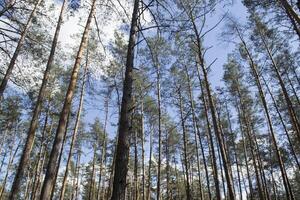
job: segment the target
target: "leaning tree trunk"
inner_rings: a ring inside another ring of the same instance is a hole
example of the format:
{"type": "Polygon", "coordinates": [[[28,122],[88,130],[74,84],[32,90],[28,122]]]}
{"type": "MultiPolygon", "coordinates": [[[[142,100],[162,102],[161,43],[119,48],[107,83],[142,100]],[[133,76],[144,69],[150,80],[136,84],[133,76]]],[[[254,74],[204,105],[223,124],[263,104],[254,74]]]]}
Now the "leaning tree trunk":
{"type": "MultiPolygon", "coordinates": [[[[215,150],[214,145],[212,133],[208,113],[207,101],[204,95],[205,95],[203,86],[203,82],[200,75],[200,70],[197,64],[196,66],[197,70],[197,74],[199,82],[201,93],[201,99],[203,104],[205,117],[207,128],[207,136],[208,144],[210,151],[212,165],[213,171],[214,182],[216,191],[216,196],[217,200],[220,200],[221,198],[220,190],[219,185],[218,170],[216,160],[215,150]]],[[[206,170],[206,175],[208,178],[208,170],[206,165],[204,152],[203,148],[200,134],[198,135],[201,146],[200,145],[201,149],[203,158],[206,170]]],[[[210,199],[212,199],[212,196],[209,188],[208,192],[209,190],[210,199]]],[[[207,182],[209,182],[209,180],[207,177],[207,182]]]]}
{"type": "Polygon", "coordinates": [[[95,12],[96,4],[96,0],[93,0],[89,15],[82,37],[78,52],[76,58],[71,77],[64,104],[60,117],[58,126],[53,146],[51,152],[44,181],[40,198],[42,200],[49,200],[51,191],[55,182],[55,175],[56,163],[59,153],[60,146],[62,145],[62,141],[65,133],[67,118],[70,111],[72,101],[74,92],[76,85],[77,79],[83,52],[85,48],[88,39],[88,35],[92,19],[95,12]]]}
{"type": "Polygon", "coordinates": [[[283,179],[284,186],[286,191],[287,199],[291,199],[290,200],[294,199],[293,193],[288,179],[282,158],[277,142],[272,123],[270,114],[269,113],[269,109],[266,100],[265,96],[258,73],[256,66],[247,48],[245,47],[248,56],[249,62],[249,64],[254,76],[257,88],[258,88],[260,99],[262,103],[264,109],[272,140],[278,161],[279,166],[281,171],[281,175],[283,179]]]}
{"type": "MultiPolygon", "coordinates": [[[[259,32],[261,39],[266,50],[270,60],[271,60],[272,64],[273,67],[280,85],[284,98],[285,99],[289,114],[294,130],[295,131],[299,141],[300,141],[300,123],[297,117],[296,111],[294,110],[293,105],[288,93],[284,82],[282,78],[281,74],[279,70],[276,62],[273,57],[272,53],[262,33],[260,32],[259,32]]],[[[245,44],[244,45],[245,47],[245,44]]]]}
{"type": "Polygon", "coordinates": [[[134,48],[135,48],[138,29],[138,20],[139,0],[135,0],[134,3],[129,41],[127,52],[126,68],[125,73],[125,77],[123,87],[123,94],[121,106],[121,110],[119,122],[118,132],[118,140],[116,152],[116,159],[114,171],[115,171],[114,176],[113,186],[113,190],[111,200],[125,200],[126,178],[128,170],[129,144],[130,125],[129,124],[132,111],[132,90],[133,82],[134,48]]]}
{"type": "Polygon", "coordinates": [[[38,0],[34,6],[34,7],[28,19],[22,32],[16,48],[8,66],[7,70],[2,81],[0,85],[0,102],[1,102],[5,90],[10,77],[12,73],[18,56],[20,52],[24,42],[30,26],[31,26],[32,21],[34,16],[35,16],[37,9],[42,0],[38,0]]]}
{"type": "Polygon", "coordinates": [[[28,132],[26,141],[24,149],[20,159],[17,171],[11,188],[10,199],[16,199],[18,192],[19,191],[22,178],[24,171],[27,167],[35,136],[35,132],[38,125],[38,119],[42,106],[46,88],[48,81],[50,73],[50,69],[52,68],[56,47],[61,26],[63,17],[63,12],[66,6],[67,0],[64,0],[63,4],[61,8],[60,15],[58,20],[56,29],[54,37],[52,42],[52,46],[51,49],[43,79],[42,83],[33,113],[30,125],[28,132]]]}
{"type": "Polygon", "coordinates": [[[78,131],[79,127],[81,114],[83,106],[84,92],[86,80],[88,65],[88,54],[87,56],[86,63],[83,74],[83,78],[81,87],[80,96],[79,105],[76,117],[75,125],[74,130],[72,136],[69,153],[68,156],[66,165],[66,169],[64,175],[62,183],[60,195],[59,199],[62,200],[64,199],[64,195],[66,187],[67,180],[69,171],[70,164],[74,146],[76,141],[78,131]]]}
{"type": "Polygon", "coordinates": [[[59,170],[62,158],[64,150],[64,146],[66,141],[67,135],[68,125],[70,121],[70,112],[67,119],[67,121],[66,128],[64,136],[60,150],[57,164],[56,166],[56,170],[54,179],[54,183],[53,187],[51,191],[50,199],[52,200],[54,196],[56,183],[57,177],[58,179],[59,170]]]}
{"type": "Polygon", "coordinates": [[[295,150],[293,146],[292,140],[289,135],[288,128],[287,128],[278,106],[270,88],[267,83],[263,76],[262,77],[262,78],[269,94],[270,94],[272,101],[279,118],[284,130],[286,135],[291,149],[290,149],[293,156],[297,165],[299,170],[300,170],[300,163],[295,152],[295,150]]]}
{"type": "Polygon", "coordinates": [[[280,0],[280,2],[284,8],[287,14],[291,15],[291,16],[298,24],[299,27],[300,25],[300,18],[299,16],[293,8],[289,3],[287,0],[280,0]]]}
{"type": "Polygon", "coordinates": [[[17,153],[20,146],[21,141],[20,141],[17,146],[17,147],[13,153],[14,145],[11,147],[10,154],[9,162],[8,163],[6,173],[5,175],[2,183],[1,186],[2,187],[0,191],[0,199],[2,199],[5,188],[7,181],[8,175],[13,163],[14,159],[15,158],[17,153]]]}

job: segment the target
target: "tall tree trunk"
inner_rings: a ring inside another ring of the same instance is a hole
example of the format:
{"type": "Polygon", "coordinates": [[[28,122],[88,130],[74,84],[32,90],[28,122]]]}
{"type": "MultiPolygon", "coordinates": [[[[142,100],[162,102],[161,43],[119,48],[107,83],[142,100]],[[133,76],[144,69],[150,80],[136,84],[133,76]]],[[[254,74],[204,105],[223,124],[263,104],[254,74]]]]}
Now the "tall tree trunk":
{"type": "MultiPolygon", "coordinates": [[[[200,164],[199,153],[198,144],[197,135],[200,135],[199,129],[196,121],[196,117],[194,107],[194,101],[192,92],[191,83],[190,77],[188,73],[187,67],[185,65],[186,76],[187,74],[188,88],[189,98],[192,115],[193,126],[194,132],[194,137],[196,149],[197,168],[198,178],[199,189],[200,194],[200,198],[201,200],[204,199],[202,185],[200,168],[200,164]]],[[[207,185],[207,188],[209,188],[209,185],[207,185]]]]}
{"type": "Polygon", "coordinates": [[[64,104],[60,117],[58,126],[52,150],[51,151],[44,182],[43,185],[40,200],[49,200],[51,191],[55,183],[54,184],[55,175],[56,163],[59,153],[60,146],[61,146],[65,131],[67,118],[70,111],[71,104],[73,97],[74,92],[76,85],[79,70],[83,52],[85,48],[88,38],[88,34],[90,29],[90,25],[95,11],[96,4],[96,0],[93,0],[89,15],[82,37],[78,52],[76,58],[71,77],[64,104]]]}
{"type": "MultiPolygon", "coordinates": [[[[252,180],[250,174],[249,163],[248,159],[247,146],[244,130],[242,122],[243,121],[241,112],[236,99],[236,106],[235,104],[235,106],[238,112],[238,118],[240,131],[242,138],[242,142],[244,154],[246,167],[247,177],[249,187],[249,191],[250,199],[253,200],[253,191],[252,180]]],[[[246,184],[244,184],[245,186],[245,191],[246,189],[246,184]]],[[[244,178],[243,179],[244,181],[244,178]]]]}
{"type": "Polygon", "coordinates": [[[141,138],[142,154],[142,200],[145,200],[145,152],[144,145],[145,141],[144,130],[144,102],[142,98],[141,103],[141,138]]]}
{"type": "MultiPolygon", "coordinates": [[[[235,161],[237,173],[238,183],[239,192],[240,200],[244,199],[243,198],[243,194],[241,184],[240,173],[238,159],[236,147],[235,141],[231,141],[234,143],[232,144],[233,150],[235,161]]],[[[225,103],[226,114],[229,128],[230,133],[233,134],[232,124],[230,116],[230,114],[227,103],[225,103]]]]}
{"type": "MultiPolygon", "coordinates": [[[[298,119],[295,111],[293,107],[293,105],[286,88],[285,85],[285,84],[282,78],[279,70],[271,52],[267,43],[265,40],[264,35],[260,32],[259,32],[261,39],[266,50],[270,60],[271,60],[273,68],[276,74],[280,86],[283,93],[284,99],[285,99],[289,114],[294,130],[295,131],[299,141],[300,141],[300,123],[298,119]]],[[[245,47],[245,44],[244,45],[245,47]]]]}
{"type": "Polygon", "coordinates": [[[56,184],[57,179],[59,174],[59,170],[63,154],[64,150],[64,146],[66,141],[67,135],[68,126],[70,121],[70,117],[71,113],[69,113],[67,120],[66,128],[65,131],[61,147],[59,151],[59,156],[56,166],[55,171],[54,184],[51,190],[51,192],[50,199],[52,200],[54,196],[56,184]]]}
{"type": "MultiPolygon", "coordinates": [[[[60,14],[52,43],[50,54],[48,60],[45,71],[44,70],[44,75],[41,87],[40,88],[38,96],[33,113],[30,125],[28,132],[26,141],[24,149],[20,159],[18,167],[14,181],[12,185],[10,195],[10,199],[16,199],[20,186],[23,174],[27,166],[34,141],[35,136],[35,132],[38,125],[38,118],[42,108],[43,100],[45,96],[46,88],[50,74],[50,71],[52,67],[57,43],[60,30],[63,18],[63,13],[66,6],[66,4],[67,0],[64,0],[61,9],[60,14]]],[[[0,91],[0,95],[1,97],[1,93],[0,91]]]]}
{"type": "Polygon", "coordinates": [[[76,171],[75,176],[76,182],[75,187],[75,191],[72,193],[71,200],[77,200],[78,195],[79,183],[79,179],[80,175],[79,177],[80,169],[80,162],[81,152],[79,148],[77,151],[76,167],[75,169],[76,171]]]}
{"type": "MultiPolygon", "coordinates": [[[[249,64],[254,76],[257,88],[258,88],[260,99],[262,103],[268,125],[270,132],[272,140],[280,168],[282,177],[283,178],[284,186],[286,191],[287,199],[294,199],[294,197],[291,188],[282,159],[277,142],[272,123],[270,114],[269,113],[269,109],[266,100],[265,96],[261,83],[256,66],[249,51],[248,50],[246,45],[244,44],[245,49],[247,53],[249,61],[249,64]]],[[[272,61],[275,68],[277,69],[275,62],[272,61]]]]}
{"type": "Polygon", "coordinates": [[[82,83],[80,92],[80,96],[79,105],[76,117],[74,130],[72,136],[69,152],[66,165],[66,169],[64,174],[62,183],[60,196],[59,199],[62,200],[64,199],[64,195],[66,187],[69,170],[70,165],[73,152],[74,144],[75,146],[78,131],[80,123],[80,119],[83,106],[84,98],[85,86],[87,73],[88,67],[88,54],[87,52],[86,59],[86,64],[84,68],[82,83]]]}
{"type": "MultiPolygon", "coordinates": [[[[212,133],[209,119],[208,112],[207,104],[206,100],[203,86],[203,82],[200,75],[200,70],[198,66],[199,65],[196,65],[198,78],[201,91],[201,97],[204,108],[204,112],[206,121],[207,129],[207,137],[210,154],[212,159],[211,160],[212,164],[214,181],[216,192],[216,196],[217,200],[221,200],[220,188],[219,187],[218,169],[216,161],[216,158],[214,145],[212,133]]],[[[206,170],[207,182],[209,186],[208,170],[206,164],[205,157],[200,134],[197,136],[199,137],[200,145],[206,170]]],[[[209,193],[210,199],[212,199],[212,195],[211,194],[210,189],[208,189],[209,193]]]]}
{"type": "Polygon", "coordinates": [[[49,103],[48,105],[47,112],[44,123],[42,132],[41,143],[40,143],[38,152],[37,157],[37,161],[36,165],[35,170],[33,181],[31,193],[31,199],[33,199],[34,198],[37,184],[39,171],[40,170],[43,157],[44,144],[46,139],[45,139],[46,137],[45,136],[48,123],[49,111],[49,103]]]}
{"type": "MultiPolygon", "coordinates": [[[[106,162],[106,157],[107,135],[106,128],[107,130],[108,114],[109,103],[110,93],[111,91],[109,90],[106,97],[105,102],[105,113],[104,130],[104,136],[102,145],[102,149],[99,167],[99,172],[98,189],[96,199],[96,200],[100,200],[101,198],[101,194],[103,194],[104,194],[104,191],[101,192],[101,186],[102,178],[105,173],[105,171],[104,172],[104,174],[102,174],[103,171],[102,171],[104,167],[104,169],[105,170],[106,162]],[[103,168],[103,164],[104,166],[103,168]]],[[[103,195],[103,199],[104,199],[104,195],[103,195]]],[[[104,187],[104,184],[103,185],[104,187]]]]}
{"type": "Polygon", "coordinates": [[[147,187],[146,200],[150,200],[151,198],[151,172],[152,162],[151,162],[152,157],[153,141],[153,137],[152,139],[153,135],[152,134],[153,130],[151,128],[149,136],[150,137],[149,142],[149,154],[148,169],[148,176],[147,187]]]}
{"type": "Polygon", "coordinates": [[[92,165],[92,173],[91,177],[89,181],[90,182],[89,185],[88,200],[93,200],[94,198],[94,192],[95,190],[94,191],[95,186],[94,188],[95,179],[94,181],[95,177],[95,167],[97,154],[96,151],[96,145],[94,145],[94,153],[92,165]]]}
{"type": "Polygon", "coordinates": [[[135,129],[134,134],[135,134],[134,137],[134,193],[135,191],[134,196],[133,200],[138,200],[139,196],[138,183],[138,149],[137,132],[135,129]]]}
{"type": "Polygon", "coordinates": [[[278,107],[275,99],[266,81],[262,75],[262,78],[269,94],[270,94],[271,98],[277,114],[278,114],[278,116],[282,125],[286,135],[291,149],[291,152],[294,158],[299,170],[300,170],[300,165],[299,161],[295,152],[295,150],[293,146],[292,140],[289,135],[288,128],[287,128],[283,118],[280,111],[278,107]]]}
{"type": "Polygon", "coordinates": [[[113,189],[111,200],[125,200],[126,179],[128,168],[129,144],[130,125],[129,125],[132,108],[132,90],[133,82],[134,48],[135,48],[138,29],[138,22],[139,0],[135,0],[134,3],[129,40],[127,55],[125,75],[124,83],[123,88],[123,93],[119,123],[118,132],[118,140],[116,152],[116,164],[115,162],[113,189]]]}
{"type": "MultiPolygon", "coordinates": [[[[180,117],[182,129],[183,137],[183,151],[184,156],[183,161],[185,170],[186,182],[186,199],[192,199],[190,186],[188,165],[187,148],[187,138],[185,124],[185,118],[183,115],[183,110],[182,99],[181,90],[179,87],[178,92],[179,97],[180,111],[180,117]]],[[[158,165],[160,164],[159,162],[158,165]]]]}
{"type": "MultiPolygon", "coordinates": [[[[232,200],[236,199],[235,198],[233,186],[233,182],[230,175],[229,171],[229,167],[228,158],[225,151],[225,147],[223,142],[222,137],[220,132],[215,109],[215,106],[211,92],[210,85],[208,80],[207,71],[206,69],[202,51],[202,47],[201,40],[197,27],[193,18],[191,20],[193,26],[193,30],[196,38],[196,42],[198,58],[202,71],[204,78],[204,80],[206,91],[208,98],[208,102],[210,110],[213,123],[214,131],[219,143],[220,147],[221,155],[222,157],[224,170],[228,188],[229,198],[232,200]]],[[[219,200],[220,195],[217,199],[219,200]]]]}
{"type": "MultiPolygon", "coordinates": [[[[0,102],[2,101],[3,95],[10,77],[13,71],[15,64],[15,63],[20,52],[24,42],[30,26],[31,26],[32,20],[36,13],[38,7],[42,0],[38,0],[35,4],[33,9],[27,21],[21,34],[21,36],[18,42],[17,46],[11,59],[5,74],[4,77],[1,82],[0,87],[0,102]]],[[[12,190],[11,193],[13,192],[12,190]]]]}

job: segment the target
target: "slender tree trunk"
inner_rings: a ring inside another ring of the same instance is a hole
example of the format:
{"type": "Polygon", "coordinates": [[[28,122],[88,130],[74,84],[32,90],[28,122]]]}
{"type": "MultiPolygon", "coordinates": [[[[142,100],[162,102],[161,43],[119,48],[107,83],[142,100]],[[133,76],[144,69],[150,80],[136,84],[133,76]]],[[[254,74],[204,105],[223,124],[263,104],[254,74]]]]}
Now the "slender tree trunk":
{"type": "MultiPolygon", "coordinates": [[[[197,125],[194,107],[194,101],[192,93],[190,77],[188,73],[187,67],[185,66],[186,75],[187,75],[188,84],[188,88],[190,104],[192,114],[192,118],[194,131],[194,137],[196,149],[196,150],[197,168],[199,189],[200,191],[200,198],[201,200],[204,199],[202,185],[200,169],[200,164],[199,153],[198,144],[197,135],[200,135],[198,125],[197,125]]],[[[209,188],[209,185],[207,185],[207,188],[209,188]]]]}
{"type": "MultiPolygon", "coordinates": [[[[0,102],[2,101],[3,95],[6,88],[8,82],[13,71],[15,64],[15,63],[20,52],[24,42],[30,26],[31,26],[32,20],[36,13],[37,9],[40,4],[42,0],[38,0],[35,4],[33,9],[29,17],[21,34],[21,36],[18,42],[17,46],[11,59],[5,74],[4,77],[1,82],[0,87],[0,102]]],[[[12,190],[11,193],[13,192],[12,190]]],[[[14,192],[16,192],[15,190],[14,192]]]]}
{"type": "Polygon", "coordinates": [[[151,199],[151,172],[152,163],[151,161],[152,157],[153,141],[152,134],[153,130],[151,128],[150,133],[149,138],[150,136],[149,143],[149,154],[148,169],[148,177],[147,188],[146,199],[149,200],[151,199]]]}
{"type": "MultiPolygon", "coordinates": [[[[183,149],[184,157],[183,161],[185,170],[186,182],[186,198],[188,199],[192,199],[190,185],[189,176],[187,151],[187,138],[185,124],[185,117],[183,115],[183,111],[182,98],[180,89],[179,87],[178,91],[180,107],[180,116],[182,129],[183,137],[183,149]]],[[[160,164],[159,162],[158,165],[160,164]]]]}
{"type": "MultiPolygon", "coordinates": [[[[241,183],[240,174],[238,159],[236,147],[235,141],[233,139],[232,143],[233,141],[232,147],[233,145],[233,150],[235,161],[237,173],[238,183],[239,192],[240,200],[244,199],[243,198],[241,183]]],[[[230,133],[233,134],[232,123],[231,121],[230,114],[227,103],[225,103],[226,112],[228,124],[230,133]]]]}
{"type": "Polygon", "coordinates": [[[96,4],[96,0],[93,0],[89,15],[82,37],[79,49],[76,58],[71,77],[64,104],[60,117],[58,126],[53,146],[50,156],[44,181],[41,194],[40,200],[49,200],[51,191],[55,183],[54,183],[56,167],[56,163],[59,153],[60,146],[61,146],[65,131],[67,118],[70,111],[72,101],[74,92],[76,85],[77,79],[83,52],[87,43],[90,26],[95,10],[96,4]]]}
{"type": "MultiPolygon", "coordinates": [[[[16,148],[15,151],[13,151],[14,147],[14,143],[12,146],[10,152],[9,161],[8,161],[6,173],[2,182],[1,187],[2,185],[0,192],[0,199],[2,199],[3,195],[4,194],[7,181],[8,176],[13,163],[21,143],[21,141],[18,142],[20,143],[18,143],[16,148]]],[[[13,142],[15,142],[14,140],[13,142]]]]}
{"type": "Polygon", "coordinates": [[[66,165],[66,169],[64,175],[62,183],[60,196],[59,199],[62,200],[64,199],[64,195],[66,187],[69,170],[70,165],[73,152],[74,144],[75,146],[78,131],[80,123],[80,119],[83,106],[84,96],[86,79],[88,67],[88,55],[87,53],[86,63],[83,74],[83,78],[81,87],[80,96],[79,105],[76,117],[74,130],[72,136],[69,152],[66,165]]]}
{"type": "MultiPolygon", "coordinates": [[[[243,149],[244,153],[246,168],[248,183],[249,187],[250,199],[252,200],[253,198],[253,191],[252,180],[250,174],[249,164],[248,160],[247,145],[245,136],[244,131],[245,133],[243,126],[242,121],[242,115],[240,109],[238,105],[237,100],[236,101],[236,106],[235,106],[238,112],[238,118],[240,130],[242,138],[243,149]]],[[[245,186],[246,188],[246,185],[245,186]]]]}
{"type": "Polygon", "coordinates": [[[78,196],[79,182],[80,165],[80,159],[81,155],[80,148],[77,152],[76,166],[75,171],[76,169],[75,180],[76,178],[75,192],[72,193],[71,200],[75,200],[74,199],[76,200],[78,196]]]}
{"type": "Polygon", "coordinates": [[[123,93],[119,123],[118,133],[118,141],[116,151],[116,164],[115,162],[113,189],[111,200],[125,200],[126,179],[128,168],[129,144],[130,125],[129,125],[132,108],[132,90],[133,82],[134,48],[136,44],[136,41],[138,29],[138,18],[139,4],[139,0],[135,0],[134,3],[129,41],[127,53],[125,76],[123,88],[123,93]]]}
{"type": "Polygon", "coordinates": [[[145,200],[145,152],[144,145],[145,141],[144,130],[144,102],[142,98],[141,105],[141,141],[142,145],[141,143],[142,149],[142,200],[145,200]]]}
{"type": "Polygon", "coordinates": [[[94,153],[92,167],[92,173],[89,186],[88,200],[93,200],[94,198],[94,183],[95,181],[94,182],[95,177],[94,179],[95,175],[95,167],[97,154],[96,151],[96,144],[94,147],[94,153]]]}
{"type": "MultiPolygon", "coordinates": [[[[280,168],[283,180],[286,193],[288,199],[294,199],[294,197],[291,188],[282,159],[277,142],[272,123],[270,113],[269,115],[269,110],[262,87],[261,83],[256,66],[248,50],[244,44],[248,56],[250,67],[253,73],[259,93],[260,99],[262,103],[265,112],[266,118],[270,132],[272,140],[280,168]]],[[[276,69],[275,62],[274,64],[274,65],[276,69]]]]}
{"type": "Polygon", "coordinates": [[[33,181],[31,193],[31,199],[34,199],[35,193],[36,188],[38,179],[38,174],[41,167],[43,152],[44,149],[43,149],[45,141],[45,136],[48,123],[49,111],[49,105],[48,103],[47,113],[45,119],[42,133],[41,142],[39,146],[39,148],[37,158],[37,164],[36,164],[34,176],[33,181]]]}
{"type": "MultiPolygon", "coordinates": [[[[285,99],[289,114],[294,130],[296,133],[298,137],[299,142],[300,140],[300,122],[298,121],[296,113],[293,107],[293,105],[286,88],[283,80],[280,73],[276,63],[270,50],[268,46],[262,33],[260,31],[259,35],[260,33],[261,38],[268,55],[270,60],[271,60],[273,68],[276,73],[276,75],[283,93],[283,95],[285,99]]],[[[244,45],[245,47],[245,44],[244,45]]]]}
{"type": "Polygon", "coordinates": [[[108,119],[108,109],[109,105],[110,91],[108,91],[107,96],[105,100],[105,113],[104,130],[104,136],[102,146],[101,158],[100,160],[99,173],[98,188],[96,200],[100,200],[101,196],[104,192],[103,190],[101,194],[101,184],[102,178],[105,173],[103,175],[102,172],[103,167],[105,171],[106,162],[106,153],[107,133],[106,131],[108,119]],[[104,164],[104,168],[103,166],[104,164]]]}
{"type": "MultiPolygon", "coordinates": [[[[53,39],[50,53],[44,74],[42,84],[40,88],[39,93],[33,113],[30,125],[28,132],[26,141],[21,158],[19,162],[18,169],[13,183],[11,188],[10,199],[16,199],[16,197],[18,193],[24,170],[27,167],[35,137],[35,132],[38,125],[38,118],[41,111],[44,97],[45,96],[46,88],[50,74],[50,71],[52,67],[57,43],[63,17],[63,12],[66,6],[66,4],[67,0],[64,0],[63,3],[55,32],[54,38],[53,39]]],[[[0,91],[0,95],[1,97],[1,93],[0,91]]],[[[14,64],[15,60],[13,63],[14,64]]]]}
{"type": "Polygon", "coordinates": [[[135,129],[134,134],[135,134],[134,137],[134,193],[135,191],[134,196],[134,200],[138,200],[139,196],[138,183],[138,149],[137,132],[135,129]]]}
{"type": "MultiPolygon", "coordinates": [[[[225,151],[225,147],[223,142],[222,137],[220,132],[215,109],[215,106],[211,92],[210,85],[208,79],[207,72],[203,56],[202,51],[201,39],[196,25],[194,19],[192,19],[193,28],[196,39],[197,50],[198,58],[202,71],[204,77],[204,81],[206,89],[206,94],[207,92],[209,106],[213,123],[214,131],[219,143],[220,147],[221,154],[223,162],[224,168],[227,184],[229,196],[230,200],[234,200],[235,198],[233,186],[233,182],[230,175],[229,171],[229,167],[228,158],[225,151]]],[[[217,199],[219,200],[220,195],[217,199]]]]}
{"type": "MultiPolygon", "coordinates": [[[[216,157],[214,147],[213,138],[210,123],[208,113],[207,103],[206,100],[203,86],[203,82],[200,75],[200,71],[198,66],[196,64],[198,78],[200,86],[201,91],[201,95],[202,101],[204,107],[204,111],[208,133],[207,135],[210,153],[210,154],[212,158],[211,160],[213,169],[213,173],[214,181],[216,192],[216,196],[217,200],[221,200],[221,196],[220,192],[218,174],[218,170],[216,161],[216,157]]],[[[204,150],[203,148],[200,133],[198,136],[201,145],[200,145],[206,170],[207,182],[209,186],[209,184],[208,171],[205,159],[204,150]]],[[[211,194],[210,189],[208,189],[209,193],[210,199],[212,199],[212,195],[211,194]]]]}
{"type": "Polygon", "coordinates": [[[152,54],[152,51],[150,51],[152,56],[153,62],[156,69],[156,84],[158,111],[158,155],[157,182],[157,188],[156,199],[159,200],[160,200],[160,196],[161,176],[161,164],[162,138],[161,113],[161,86],[160,81],[161,77],[160,71],[160,67],[156,57],[152,54]]]}
{"type": "Polygon", "coordinates": [[[277,113],[281,123],[284,129],[286,135],[288,139],[289,144],[291,149],[291,152],[294,158],[299,169],[300,171],[300,164],[294,149],[292,141],[289,135],[289,133],[282,116],[280,111],[278,107],[275,99],[266,81],[262,75],[262,78],[267,89],[269,94],[270,94],[273,104],[276,110],[276,114],[277,113]]]}

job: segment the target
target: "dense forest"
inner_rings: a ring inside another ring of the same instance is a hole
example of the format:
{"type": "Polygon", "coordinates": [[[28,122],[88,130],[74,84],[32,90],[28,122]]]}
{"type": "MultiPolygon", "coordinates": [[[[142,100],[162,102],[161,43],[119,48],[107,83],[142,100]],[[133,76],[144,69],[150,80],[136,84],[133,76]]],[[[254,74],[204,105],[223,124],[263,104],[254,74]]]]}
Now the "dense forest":
{"type": "Polygon", "coordinates": [[[42,0],[0,0],[0,200],[63,200],[247,200],[300,200],[300,1],[291,0],[42,0]]]}

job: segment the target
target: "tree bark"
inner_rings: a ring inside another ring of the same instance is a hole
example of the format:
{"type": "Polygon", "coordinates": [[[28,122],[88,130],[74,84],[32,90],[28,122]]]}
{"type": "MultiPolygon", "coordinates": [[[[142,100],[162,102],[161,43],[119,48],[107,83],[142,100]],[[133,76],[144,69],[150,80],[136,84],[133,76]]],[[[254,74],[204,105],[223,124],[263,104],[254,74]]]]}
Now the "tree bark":
{"type": "Polygon", "coordinates": [[[134,3],[129,40],[128,48],[127,53],[126,64],[125,77],[123,87],[123,94],[121,106],[121,110],[119,122],[118,132],[118,141],[116,151],[116,159],[114,172],[113,190],[111,200],[125,200],[126,178],[128,170],[129,142],[130,127],[129,123],[132,110],[132,92],[133,80],[134,50],[135,48],[138,29],[138,18],[139,4],[139,0],[135,0],[134,3]]]}
{"type": "MultiPolygon", "coordinates": [[[[18,42],[17,46],[11,59],[5,74],[0,85],[0,102],[2,101],[3,95],[10,77],[13,71],[15,64],[15,63],[20,52],[24,42],[30,26],[31,26],[32,20],[36,13],[37,9],[40,4],[42,0],[38,0],[34,6],[34,7],[25,25],[24,29],[21,34],[21,36],[18,42]]],[[[12,190],[11,193],[13,192],[12,190]]],[[[14,192],[16,192],[15,190],[14,192]]]]}
{"type": "MultiPolygon", "coordinates": [[[[12,185],[10,195],[10,199],[14,200],[16,197],[20,188],[20,186],[23,174],[28,164],[29,158],[30,160],[30,155],[34,142],[35,136],[35,132],[38,125],[38,118],[42,108],[43,100],[45,96],[46,88],[53,63],[55,51],[62,22],[64,9],[65,9],[67,0],[64,0],[61,9],[60,14],[52,43],[50,54],[48,60],[44,74],[43,80],[39,92],[38,96],[33,113],[30,125],[28,132],[26,141],[24,149],[20,159],[17,171],[12,185]]],[[[0,91],[0,95],[1,97],[1,93],[0,91]]]]}
{"type": "Polygon", "coordinates": [[[77,135],[80,123],[80,119],[83,106],[84,98],[85,86],[87,73],[88,65],[88,53],[87,55],[86,64],[84,69],[82,83],[81,87],[80,96],[79,105],[76,117],[74,130],[72,136],[69,152],[66,165],[66,169],[64,175],[62,183],[60,195],[59,199],[62,200],[64,199],[64,195],[66,187],[69,170],[71,159],[73,153],[73,149],[76,142],[77,135]]]}
{"type": "Polygon", "coordinates": [[[60,146],[61,146],[65,131],[67,118],[70,111],[72,101],[74,92],[76,85],[77,79],[83,52],[85,48],[88,39],[88,35],[92,19],[95,12],[96,0],[93,0],[89,15],[82,37],[78,52],[76,58],[71,77],[64,104],[60,117],[58,126],[54,142],[51,152],[44,181],[43,185],[40,200],[49,200],[51,191],[55,183],[54,182],[55,176],[56,162],[58,157],[60,146]]]}

